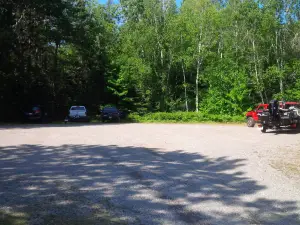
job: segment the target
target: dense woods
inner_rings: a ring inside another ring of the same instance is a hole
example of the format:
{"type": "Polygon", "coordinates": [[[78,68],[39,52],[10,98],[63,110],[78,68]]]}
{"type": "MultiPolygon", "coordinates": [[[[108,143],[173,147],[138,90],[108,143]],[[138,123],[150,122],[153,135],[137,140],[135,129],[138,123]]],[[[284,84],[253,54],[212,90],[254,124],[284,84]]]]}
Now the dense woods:
{"type": "Polygon", "coordinates": [[[173,0],[121,0],[117,5],[110,1],[104,4],[89,0],[0,0],[0,89],[1,119],[15,119],[19,114],[19,109],[25,104],[42,104],[50,108],[53,115],[58,118],[64,116],[70,105],[82,104],[95,113],[100,105],[111,104],[140,113],[153,112],[198,111],[205,113],[229,115],[240,115],[255,104],[262,102],[267,102],[273,98],[288,100],[300,100],[300,0],[184,0],[180,6],[173,0]]]}

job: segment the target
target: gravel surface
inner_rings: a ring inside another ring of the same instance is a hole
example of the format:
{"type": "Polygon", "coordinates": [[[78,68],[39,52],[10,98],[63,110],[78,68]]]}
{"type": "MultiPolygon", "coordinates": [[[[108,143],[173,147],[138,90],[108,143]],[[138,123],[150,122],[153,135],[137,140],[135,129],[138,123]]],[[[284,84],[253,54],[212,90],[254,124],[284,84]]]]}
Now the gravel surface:
{"type": "Polygon", "coordinates": [[[265,224],[300,224],[300,184],[299,180],[300,144],[300,133],[283,131],[263,134],[256,128],[228,125],[138,124],[121,124],[87,125],[78,124],[56,125],[41,125],[0,127],[0,224],[10,225],[19,224],[39,225],[44,224],[139,224],[265,224]]]}

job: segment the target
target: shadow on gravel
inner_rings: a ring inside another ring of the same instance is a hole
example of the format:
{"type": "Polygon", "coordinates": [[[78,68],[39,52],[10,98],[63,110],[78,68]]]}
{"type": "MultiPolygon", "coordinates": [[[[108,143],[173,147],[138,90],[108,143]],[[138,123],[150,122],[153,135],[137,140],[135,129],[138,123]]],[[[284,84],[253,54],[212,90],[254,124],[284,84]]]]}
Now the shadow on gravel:
{"type": "Polygon", "coordinates": [[[300,129],[279,129],[277,130],[267,130],[267,132],[266,134],[269,134],[267,133],[272,134],[276,135],[285,134],[300,134],[300,129]]]}
{"type": "Polygon", "coordinates": [[[158,149],[153,149],[130,147],[76,145],[52,146],[28,145],[10,146],[0,148],[0,224],[10,225],[23,224],[54,224],[67,225],[82,224],[124,224],[125,219],[129,224],[179,224],[210,224],[211,220],[215,224],[299,224],[296,202],[291,201],[287,202],[270,199],[258,199],[245,201],[245,198],[267,188],[246,177],[242,172],[238,172],[238,168],[244,165],[247,161],[239,159],[233,160],[225,158],[208,158],[202,155],[188,153],[181,151],[163,152],[158,149]]]}
{"type": "Polygon", "coordinates": [[[14,124],[0,124],[0,130],[22,129],[27,129],[46,128],[63,128],[74,127],[78,127],[87,126],[85,127],[92,126],[104,126],[115,125],[130,124],[134,122],[127,122],[123,121],[121,122],[104,122],[106,123],[98,122],[92,122],[88,123],[84,122],[70,122],[66,124],[62,123],[46,123],[42,124],[38,123],[34,123],[14,124]]]}

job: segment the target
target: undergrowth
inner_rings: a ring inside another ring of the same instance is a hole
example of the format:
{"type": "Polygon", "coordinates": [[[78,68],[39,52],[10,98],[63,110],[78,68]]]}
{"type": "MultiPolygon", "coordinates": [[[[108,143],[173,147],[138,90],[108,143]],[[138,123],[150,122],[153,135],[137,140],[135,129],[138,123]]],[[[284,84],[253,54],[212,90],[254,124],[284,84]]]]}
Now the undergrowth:
{"type": "Polygon", "coordinates": [[[240,123],[245,122],[245,117],[243,116],[220,115],[205,114],[201,113],[191,112],[177,112],[169,113],[163,112],[160,112],[156,113],[150,113],[143,115],[133,114],[129,115],[128,119],[131,121],[136,122],[158,122],[179,123],[192,123],[209,122],[230,123],[240,123]]]}

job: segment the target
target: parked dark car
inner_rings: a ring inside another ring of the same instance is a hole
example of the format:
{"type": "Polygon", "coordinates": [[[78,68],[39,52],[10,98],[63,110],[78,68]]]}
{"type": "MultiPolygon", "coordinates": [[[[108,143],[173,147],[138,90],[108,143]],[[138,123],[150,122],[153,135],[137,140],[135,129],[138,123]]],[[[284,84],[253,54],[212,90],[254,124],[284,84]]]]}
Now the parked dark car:
{"type": "Polygon", "coordinates": [[[38,105],[34,105],[32,106],[26,106],[21,109],[24,122],[49,122],[49,116],[47,111],[44,106],[38,105]]]}
{"type": "Polygon", "coordinates": [[[120,114],[119,110],[115,107],[106,107],[101,110],[101,118],[102,122],[104,122],[108,120],[111,121],[118,121],[119,123],[120,119],[120,114]]]}

